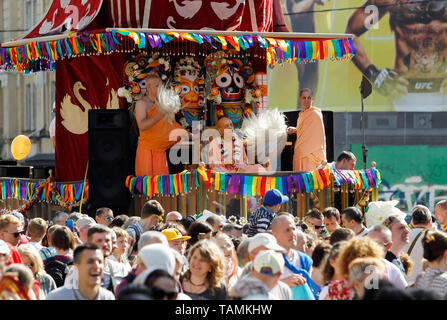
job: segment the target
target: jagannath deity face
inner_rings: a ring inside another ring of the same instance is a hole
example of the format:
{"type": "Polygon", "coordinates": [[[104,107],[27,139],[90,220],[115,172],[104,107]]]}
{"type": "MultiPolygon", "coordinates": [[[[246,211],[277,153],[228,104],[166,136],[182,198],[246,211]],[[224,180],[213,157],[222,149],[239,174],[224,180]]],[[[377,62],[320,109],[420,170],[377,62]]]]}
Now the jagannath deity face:
{"type": "Polygon", "coordinates": [[[228,68],[223,69],[221,73],[215,78],[215,84],[219,90],[221,94],[222,101],[222,105],[229,107],[233,105],[238,105],[240,106],[243,102],[245,94],[245,82],[244,78],[240,75],[238,71],[234,69],[228,68]]]}
{"type": "Polygon", "coordinates": [[[181,76],[179,85],[177,86],[177,90],[181,97],[182,101],[182,105],[184,108],[199,109],[203,107],[204,103],[204,99],[200,95],[199,83],[200,79],[195,76],[181,76]]]}

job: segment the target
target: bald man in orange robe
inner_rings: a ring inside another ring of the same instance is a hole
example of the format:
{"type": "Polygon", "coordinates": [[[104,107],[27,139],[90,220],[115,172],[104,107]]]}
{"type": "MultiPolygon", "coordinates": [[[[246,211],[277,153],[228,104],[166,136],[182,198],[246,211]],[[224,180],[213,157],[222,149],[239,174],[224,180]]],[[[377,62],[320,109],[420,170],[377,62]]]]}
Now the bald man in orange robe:
{"type": "Polygon", "coordinates": [[[293,171],[314,171],[321,163],[321,161],[326,159],[326,143],[323,119],[321,110],[319,108],[311,106],[314,100],[311,90],[307,88],[300,91],[299,99],[303,108],[298,119],[296,128],[290,126],[287,130],[288,134],[296,133],[297,137],[294,148],[293,163],[293,171]]]}
{"type": "Polygon", "coordinates": [[[169,122],[164,117],[158,110],[157,105],[157,92],[158,88],[162,83],[161,79],[157,76],[150,75],[146,78],[147,88],[147,94],[142,98],[136,102],[135,109],[135,116],[138,126],[140,135],[139,136],[135,164],[135,171],[137,176],[167,175],[169,173],[166,150],[173,146],[179,140],[170,140],[170,135],[172,131],[178,129],[176,137],[181,134],[187,134],[183,127],[175,121],[169,122]]]}

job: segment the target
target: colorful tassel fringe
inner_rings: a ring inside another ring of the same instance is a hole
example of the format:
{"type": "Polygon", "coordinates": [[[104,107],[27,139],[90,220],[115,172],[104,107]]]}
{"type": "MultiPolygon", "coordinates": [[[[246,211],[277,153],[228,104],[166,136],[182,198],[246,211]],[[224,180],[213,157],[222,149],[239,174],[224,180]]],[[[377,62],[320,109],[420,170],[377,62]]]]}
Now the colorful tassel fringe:
{"type": "Polygon", "coordinates": [[[200,44],[206,43],[217,49],[227,50],[231,47],[237,50],[246,50],[256,45],[267,50],[266,59],[269,66],[273,66],[277,64],[328,59],[335,60],[342,60],[351,59],[355,54],[355,49],[351,38],[331,40],[289,40],[270,38],[265,38],[259,35],[223,36],[212,36],[193,33],[183,33],[171,32],[167,34],[154,34],[139,32],[139,33],[123,30],[101,33],[90,33],[86,32],[78,35],[55,41],[37,41],[17,47],[7,48],[0,48],[0,69],[7,71],[16,71],[26,73],[50,70],[55,70],[56,61],[65,58],[94,54],[108,54],[120,50],[133,50],[136,45],[139,49],[160,48],[174,39],[194,42],[200,44]]]}

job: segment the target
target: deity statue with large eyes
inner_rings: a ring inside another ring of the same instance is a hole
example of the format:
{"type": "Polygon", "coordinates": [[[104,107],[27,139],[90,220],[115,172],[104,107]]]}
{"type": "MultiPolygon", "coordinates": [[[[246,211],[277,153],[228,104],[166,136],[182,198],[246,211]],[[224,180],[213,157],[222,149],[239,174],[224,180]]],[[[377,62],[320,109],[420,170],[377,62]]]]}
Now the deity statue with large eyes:
{"type": "Polygon", "coordinates": [[[235,53],[231,50],[227,52],[219,51],[211,54],[205,59],[206,77],[205,91],[207,100],[211,101],[211,125],[214,126],[220,118],[225,117],[230,119],[233,123],[234,128],[241,128],[243,117],[249,117],[259,106],[262,94],[262,90],[254,85],[255,76],[252,68],[248,60],[244,59],[234,58],[235,53]]]}
{"type": "Polygon", "coordinates": [[[181,99],[182,109],[177,116],[177,121],[187,130],[191,131],[193,121],[200,121],[202,129],[204,125],[204,92],[203,87],[204,81],[202,69],[198,60],[193,57],[187,56],[180,59],[176,64],[174,71],[174,82],[175,88],[181,99]]]}

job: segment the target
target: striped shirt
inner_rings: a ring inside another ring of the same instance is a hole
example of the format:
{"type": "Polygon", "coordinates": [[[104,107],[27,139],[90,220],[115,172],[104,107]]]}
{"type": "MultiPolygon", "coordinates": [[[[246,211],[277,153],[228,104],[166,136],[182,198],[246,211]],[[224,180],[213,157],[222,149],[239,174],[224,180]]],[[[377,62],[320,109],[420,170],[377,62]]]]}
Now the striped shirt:
{"type": "Polygon", "coordinates": [[[257,210],[253,212],[248,221],[250,224],[248,229],[247,232],[248,237],[251,237],[257,234],[257,233],[261,233],[266,232],[271,222],[275,216],[276,214],[268,209],[262,205],[262,206],[257,209],[257,210]]]}
{"type": "Polygon", "coordinates": [[[439,269],[427,268],[420,278],[416,280],[415,286],[416,288],[434,290],[443,295],[447,294],[447,272],[439,269]]]}

